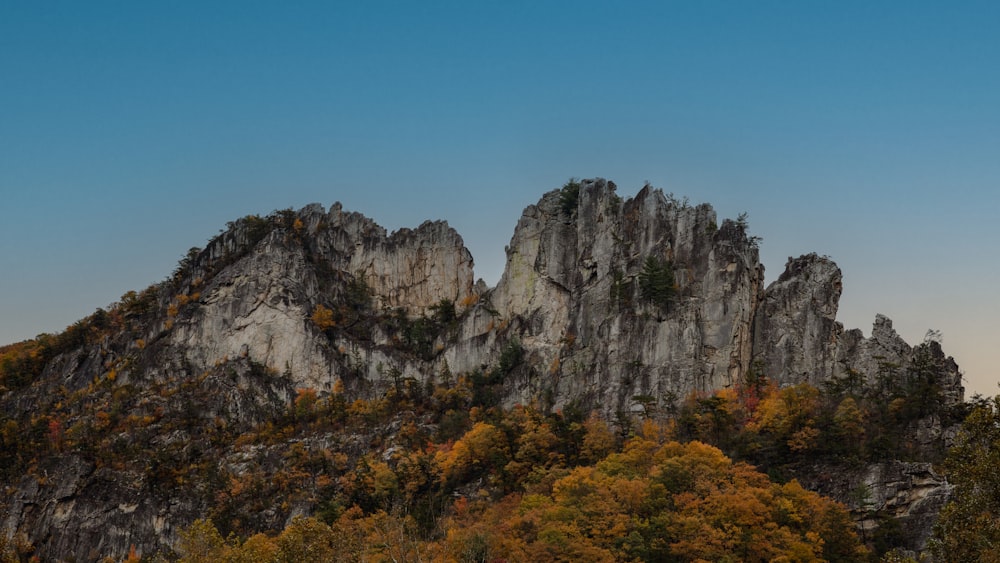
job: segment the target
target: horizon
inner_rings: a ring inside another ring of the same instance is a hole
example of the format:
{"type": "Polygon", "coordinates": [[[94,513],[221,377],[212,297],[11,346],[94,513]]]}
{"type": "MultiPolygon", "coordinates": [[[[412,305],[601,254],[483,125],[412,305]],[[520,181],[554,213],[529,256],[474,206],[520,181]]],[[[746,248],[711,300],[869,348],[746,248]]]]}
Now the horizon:
{"type": "Polygon", "coordinates": [[[991,253],[1000,239],[992,227],[1000,201],[1000,39],[1000,6],[985,2],[844,3],[836,5],[640,2],[614,7],[588,2],[484,6],[439,1],[415,6],[306,3],[289,10],[249,1],[237,9],[180,2],[167,7],[59,3],[0,6],[0,64],[6,84],[0,93],[0,184],[8,212],[0,226],[0,345],[56,332],[132,291],[164,279],[190,247],[202,247],[227,222],[245,215],[339,201],[392,231],[444,219],[462,236],[475,261],[475,275],[494,287],[504,266],[504,250],[523,209],[570,178],[602,177],[615,182],[622,198],[632,197],[644,183],[715,208],[720,220],[748,212],[750,233],[760,237],[767,284],[782,272],[786,258],[813,252],[833,258],[845,276],[838,321],[869,336],[876,314],[885,314],[908,344],[918,345],[928,330],[941,331],[945,353],[954,357],[965,375],[966,395],[999,393],[991,348],[999,336],[1000,303],[992,288],[1000,270],[991,253]]]}

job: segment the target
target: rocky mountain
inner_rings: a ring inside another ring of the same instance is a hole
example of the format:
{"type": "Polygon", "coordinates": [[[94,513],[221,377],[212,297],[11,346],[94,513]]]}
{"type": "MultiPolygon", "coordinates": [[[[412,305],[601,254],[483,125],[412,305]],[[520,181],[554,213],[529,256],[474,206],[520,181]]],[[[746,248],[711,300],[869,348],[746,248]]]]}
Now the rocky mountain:
{"type": "MultiPolygon", "coordinates": [[[[237,220],[203,249],[191,249],[171,277],[55,334],[1,349],[4,454],[0,467],[6,492],[0,503],[0,521],[7,536],[30,545],[43,560],[91,560],[125,557],[133,547],[146,554],[170,552],[179,530],[201,515],[230,510],[248,530],[278,530],[293,516],[323,510],[323,493],[291,494],[263,500],[235,486],[252,466],[275,472],[294,448],[340,456],[333,465],[349,466],[373,450],[391,452],[406,422],[401,417],[368,420],[360,429],[328,428],[307,434],[282,433],[309,396],[374,401],[466,377],[500,406],[537,404],[540,409],[594,411],[620,427],[632,419],[672,417],[685,398],[751,386],[765,378],[778,387],[834,384],[874,390],[900,387],[933,389],[933,404],[906,419],[905,435],[915,459],[856,464],[832,477],[821,467],[796,473],[810,487],[853,505],[863,528],[878,526],[871,514],[892,512],[908,529],[900,545],[916,551],[923,547],[949,486],[925,461],[940,456],[954,432],[954,421],[938,414],[963,403],[960,370],[933,341],[912,348],[893,331],[890,319],[878,317],[869,338],[836,322],[842,273],[831,260],[813,254],[789,259],[784,272],[766,288],[755,239],[743,219],[719,221],[709,204],[693,206],[646,185],[633,198],[620,198],[613,183],[600,179],[569,183],[524,209],[508,247],[506,269],[495,288],[473,280],[473,260],[460,235],[442,221],[390,233],[360,214],[316,205],[237,220]],[[864,485],[864,500],[853,493],[864,485]]],[[[440,431],[448,421],[428,415],[416,423],[440,431]]]]}

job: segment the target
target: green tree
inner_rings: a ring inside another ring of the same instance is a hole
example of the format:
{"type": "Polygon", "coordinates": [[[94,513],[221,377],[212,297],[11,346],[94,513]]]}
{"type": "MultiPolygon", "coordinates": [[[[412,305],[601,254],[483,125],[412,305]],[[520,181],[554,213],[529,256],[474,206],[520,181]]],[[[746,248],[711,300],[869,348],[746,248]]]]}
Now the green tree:
{"type": "Polygon", "coordinates": [[[672,264],[668,261],[649,255],[645,260],[643,268],[639,275],[639,285],[642,296],[645,300],[654,304],[666,311],[674,297],[676,290],[672,264]]]}
{"type": "Polygon", "coordinates": [[[571,216],[576,209],[578,204],[579,196],[581,185],[576,179],[570,179],[562,188],[560,195],[560,208],[567,216],[571,216]]]}
{"type": "Polygon", "coordinates": [[[1000,562],[1000,474],[997,470],[1000,466],[1000,396],[990,399],[979,399],[966,419],[945,464],[948,477],[955,487],[952,499],[944,508],[935,527],[931,547],[935,557],[943,561],[986,562],[1000,562]]]}

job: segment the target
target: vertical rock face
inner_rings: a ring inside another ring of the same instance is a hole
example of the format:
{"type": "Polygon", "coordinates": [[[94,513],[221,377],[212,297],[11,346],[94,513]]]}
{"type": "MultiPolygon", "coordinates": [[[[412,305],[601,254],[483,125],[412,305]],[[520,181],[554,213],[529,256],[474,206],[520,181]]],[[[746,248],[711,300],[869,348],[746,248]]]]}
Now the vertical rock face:
{"type": "MultiPolygon", "coordinates": [[[[195,365],[211,366],[238,357],[247,357],[281,373],[290,373],[299,386],[329,390],[342,371],[332,356],[330,343],[309,320],[316,305],[343,299],[345,280],[362,280],[377,310],[402,307],[411,315],[423,314],[443,299],[457,300],[472,294],[473,261],[459,234],[442,221],[426,222],[416,229],[402,229],[387,236],[386,230],[358,213],[344,212],[338,203],[327,213],[316,204],[304,208],[295,217],[302,225],[293,229],[294,235],[274,230],[253,246],[245,256],[217,273],[200,293],[200,306],[188,317],[178,320],[170,334],[170,341],[195,365]]],[[[240,225],[213,243],[202,255],[202,267],[237,253],[239,246],[249,246],[246,225],[240,225]]]]}
{"type": "Polygon", "coordinates": [[[149,495],[149,486],[141,472],[97,469],[74,455],[53,460],[41,469],[47,475],[43,484],[27,476],[8,500],[6,529],[17,529],[18,524],[24,529],[40,532],[49,532],[47,542],[40,545],[37,554],[42,561],[102,561],[108,553],[127,554],[130,548],[150,532],[170,534],[173,522],[193,514],[193,507],[189,501],[176,499],[169,505],[159,505],[160,500],[149,495]],[[48,500],[42,504],[36,503],[40,497],[48,500]]]}
{"type": "MultiPolygon", "coordinates": [[[[472,258],[459,235],[444,222],[431,222],[390,234],[369,219],[335,204],[328,213],[319,205],[234,221],[201,252],[194,248],[171,279],[133,297],[137,305],[120,306],[125,325],[121,333],[54,358],[42,376],[44,386],[27,390],[38,395],[95,387],[112,373],[112,383],[137,395],[134,404],[157,405],[149,420],[185,420],[167,431],[156,421],[138,431],[139,436],[120,435],[116,444],[137,444],[176,453],[213,448],[193,428],[220,424],[249,430],[284,413],[297,388],[328,392],[338,380],[359,396],[380,393],[390,368],[407,377],[421,378],[432,372],[427,361],[396,350],[384,326],[390,309],[406,308],[401,317],[419,317],[444,300],[461,300],[473,293],[472,258]],[[311,318],[320,305],[337,311],[333,330],[325,330],[311,318]]],[[[176,530],[206,512],[205,502],[193,490],[166,491],[155,486],[162,460],[141,459],[126,467],[102,467],[67,454],[39,467],[43,479],[31,476],[14,483],[0,503],[0,533],[25,536],[43,560],[97,561],[106,556],[122,560],[132,544],[149,554],[170,549],[177,539],[176,530]]],[[[16,418],[41,399],[0,392],[4,413],[16,418]]],[[[200,460],[214,468],[221,460],[200,460]]]]}
{"type": "MultiPolygon", "coordinates": [[[[958,367],[952,358],[945,356],[938,342],[929,341],[912,348],[894,331],[891,319],[877,314],[869,339],[856,329],[847,331],[835,320],[841,288],[841,272],[832,261],[812,254],[788,260],[784,273],[767,288],[755,322],[754,355],[763,373],[781,385],[809,382],[817,386],[832,380],[854,381],[890,399],[895,394],[925,393],[933,389],[942,407],[958,405],[963,401],[964,392],[958,367]]],[[[806,486],[843,502],[853,511],[862,535],[871,538],[888,517],[898,525],[901,545],[916,553],[925,550],[938,514],[951,495],[951,486],[926,463],[894,461],[870,464],[859,467],[839,467],[833,476],[827,467],[800,476],[806,486]]],[[[956,431],[955,425],[944,424],[936,413],[915,419],[899,439],[909,443],[919,459],[938,459],[951,443],[956,431]]]]}
{"type": "Polygon", "coordinates": [[[959,368],[954,359],[945,355],[939,342],[928,340],[915,347],[911,347],[895,332],[891,319],[877,314],[872,330],[872,337],[865,339],[859,330],[851,330],[844,333],[837,350],[838,365],[864,375],[870,384],[878,384],[879,377],[894,382],[905,382],[914,378],[932,378],[940,389],[945,405],[960,404],[965,398],[959,368]]]}
{"type": "Polygon", "coordinates": [[[795,259],[789,258],[784,271],[766,290],[763,301],[756,315],[754,342],[754,356],[761,364],[763,373],[781,385],[806,381],[815,384],[827,379],[834,373],[838,341],[843,330],[836,318],[842,287],[840,270],[831,260],[812,254],[795,259]]]}
{"type": "Polygon", "coordinates": [[[323,257],[338,269],[360,277],[368,284],[381,307],[405,307],[412,314],[422,314],[442,299],[458,300],[471,294],[473,282],[473,260],[460,235],[444,221],[427,221],[415,229],[401,229],[387,236],[385,230],[369,219],[357,213],[345,212],[337,202],[325,218],[314,212],[309,221],[309,233],[315,235],[323,257]]]}
{"type": "MultiPolygon", "coordinates": [[[[353,355],[368,379],[379,380],[374,365],[390,366],[420,380],[448,365],[454,372],[468,372],[495,361],[506,343],[516,339],[526,351],[531,372],[508,391],[507,404],[531,402],[543,395],[558,404],[580,401],[601,408],[606,415],[670,407],[673,401],[693,391],[708,391],[733,385],[754,368],[782,386],[806,381],[816,384],[856,372],[870,379],[892,370],[892,377],[904,378],[911,372],[916,352],[893,332],[890,319],[879,316],[868,340],[858,330],[847,331],[836,321],[842,274],[832,260],[812,254],[789,260],[783,273],[765,290],[756,244],[741,222],[726,220],[719,225],[714,210],[707,204],[692,206],[647,185],[628,201],[618,197],[614,183],[597,178],[548,193],[524,210],[507,249],[507,265],[496,289],[473,288],[473,260],[458,233],[439,220],[389,234],[372,220],[334,204],[328,212],[317,203],[280,217],[285,228],[270,228],[263,219],[237,221],[194,259],[188,281],[197,306],[173,320],[170,331],[161,323],[149,329],[148,339],[163,338],[194,371],[243,357],[290,376],[295,386],[327,390],[359,366],[348,366],[344,355],[353,355]],[[369,292],[374,313],[402,307],[410,317],[425,315],[443,299],[471,303],[481,293],[481,302],[466,309],[457,333],[436,343],[435,358],[411,359],[388,350],[392,338],[375,326],[363,338],[327,337],[310,319],[316,307],[345,301],[352,282],[360,282],[369,292]],[[639,287],[648,259],[665,264],[674,281],[670,303],[653,303],[639,287]],[[206,278],[202,287],[191,280],[206,278]]],[[[944,393],[951,403],[962,401],[961,374],[937,346],[923,363],[942,371],[944,393]]]]}
{"type": "Polygon", "coordinates": [[[610,181],[582,181],[577,194],[554,190],[524,211],[507,251],[507,267],[490,300],[500,317],[514,322],[525,346],[546,373],[543,385],[560,401],[588,398],[609,413],[663,406],[691,390],[706,390],[729,386],[745,372],[751,359],[752,316],[759,299],[763,273],[754,243],[747,237],[743,226],[729,221],[717,228],[715,213],[709,205],[689,206],[647,186],[632,199],[622,202],[610,181]],[[676,282],[674,299],[665,307],[645,299],[639,283],[647,258],[667,263],[676,282]]]}
{"type": "Polygon", "coordinates": [[[415,230],[401,229],[386,239],[370,247],[363,245],[351,258],[351,271],[360,273],[383,305],[389,307],[404,307],[416,314],[426,313],[442,299],[457,301],[471,294],[473,282],[473,261],[460,236],[443,221],[431,222],[427,221],[415,230]]]}
{"type": "Polygon", "coordinates": [[[305,385],[320,387],[330,376],[329,362],[322,343],[307,322],[319,291],[319,282],[301,247],[286,244],[280,232],[272,232],[242,259],[218,273],[200,293],[200,304],[190,315],[178,319],[168,337],[171,345],[181,352],[192,365],[206,367],[244,356],[281,372],[287,371],[294,374],[305,385]]]}
{"type": "MultiPolygon", "coordinates": [[[[580,182],[578,191],[554,190],[524,210],[508,247],[505,273],[482,307],[471,310],[458,339],[445,350],[445,358],[455,371],[472,370],[495,359],[503,342],[516,337],[528,353],[536,376],[510,392],[507,403],[527,402],[544,393],[559,403],[580,400],[599,407],[607,414],[669,406],[671,401],[692,391],[705,391],[732,386],[753,368],[781,386],[807,382],[814,384],[859,373],[871,381],[891,366],[900,381],[912,372],[916,352],[893,331],[890,319],[878,316],[870,339],[856,330],[846,331],[836,319],[842,287],[841,271],[832,260],[813,254],[789,259],[784,272],[765,290],[756,245],[741,223],[727,220],[717,227],[716,213],[707,205],[690,206],[648,186],[624,202],[615,192],[615,184],[599,179],[580,182]],[[648,257],[668,263],[675,282],[675,295],[666,308],[645,300],[639,281],[648,257]]],[[[930,344],[931,358],[921,362],[935,365],[948,404],[961,403],[963,391],[957,365],[930,344]]]]}

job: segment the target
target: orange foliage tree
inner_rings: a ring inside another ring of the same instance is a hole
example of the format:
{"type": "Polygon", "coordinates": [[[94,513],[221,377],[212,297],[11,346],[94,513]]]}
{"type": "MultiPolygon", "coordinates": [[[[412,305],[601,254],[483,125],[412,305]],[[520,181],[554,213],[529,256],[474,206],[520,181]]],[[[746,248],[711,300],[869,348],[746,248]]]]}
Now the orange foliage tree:
{"type": "Polygon", "coordinates": [[[852,561],[864,555],[844,507],[805,490],[796,482],[778,486],[746,464],[734,463],[717,449],[699,442],[684,444],[637,437],[626,443],[622,452],[609,455],[595,465],[576,468],[554,483],[550,494],[511,495],[498,504],[483,505],[479,511],[458,506],[438,547],[442,562],[463,553],[515,560],[554,560],[627,561],[635,560],[720,561],[733,560],[852,561]]]}

